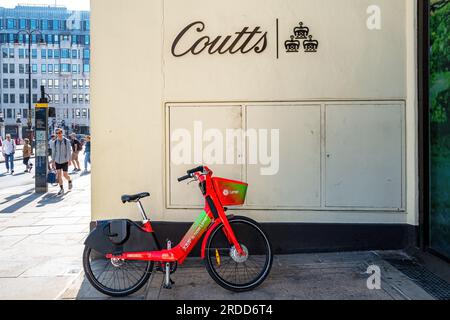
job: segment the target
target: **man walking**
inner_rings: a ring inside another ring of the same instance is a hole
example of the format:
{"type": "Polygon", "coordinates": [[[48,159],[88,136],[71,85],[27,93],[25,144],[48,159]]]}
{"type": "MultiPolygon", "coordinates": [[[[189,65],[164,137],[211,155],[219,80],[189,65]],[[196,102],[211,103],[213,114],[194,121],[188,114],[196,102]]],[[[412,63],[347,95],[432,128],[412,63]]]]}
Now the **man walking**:
{"type": "Polygon", "coordinates": [[[81,171],[80,166],[80,164],[78,158],[79,152],[81,151],[82,147],[81,143],[76,139],[76,135],[77,134],[73,133],[69,136],[71,137],[72,155],[71,160],[75,168],[74,168],[73,172],[76,172],[81,171]]]}
{"type": "Polygon", "coordinates": [[[14,140],[12,140],[10,134],[6,134],[6,138],[3,142],[2,147],[2,153],[5,158],[7,173],[9,173],[11,167],[11,174],[15,173],[14,172],[14,154],[16,150],[16,146],[15,145],[14,140]]]}
{"type": "Polygon", "coordinates": [[[60,188],[58,195],[64,194],[63,181],[63,176],[68,182],[68,189],[71,190],[73,186],[72,181],[68,173],[68,167],[72,154],[72,149],[70,141],[67,138],[63,137],[63,133],[62,129],[57,129],[56,132],[57,137],[55,141],[52,142],[51,151],[52,149],[52,163],[53,167],[57,170],[57,177],[60,188]]]}

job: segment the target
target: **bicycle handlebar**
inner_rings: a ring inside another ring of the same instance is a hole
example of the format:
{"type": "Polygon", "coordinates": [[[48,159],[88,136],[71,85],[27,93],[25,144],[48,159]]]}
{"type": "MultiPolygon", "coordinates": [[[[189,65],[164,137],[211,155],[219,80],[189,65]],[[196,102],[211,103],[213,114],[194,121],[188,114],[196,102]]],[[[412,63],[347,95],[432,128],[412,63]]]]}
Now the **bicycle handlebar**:
{"type": "Polygon", "coordinates": [[[199,167],[194,168],[187,171],[187,174],[190,175],[194,173],[199,171],[203,171],[204,169],[204,167],[203,166],[199,166],[199,167]]]}
{"type": "Polygon", "coordinates": [[[178,178],[178,182],[179,182],[183,181],[192,177],[192,176],[195,172],[204,171],[204,167],[202,166],[201,166],[188,170],[187,171],[187,175],[183,176],[178,178]]]}
{"type": "Polygon", "coordinates": [[[190,178],[192,176],[188,175],[185,175],[185,176],[178,178],[178,182],[180,182],[190,178]]]}

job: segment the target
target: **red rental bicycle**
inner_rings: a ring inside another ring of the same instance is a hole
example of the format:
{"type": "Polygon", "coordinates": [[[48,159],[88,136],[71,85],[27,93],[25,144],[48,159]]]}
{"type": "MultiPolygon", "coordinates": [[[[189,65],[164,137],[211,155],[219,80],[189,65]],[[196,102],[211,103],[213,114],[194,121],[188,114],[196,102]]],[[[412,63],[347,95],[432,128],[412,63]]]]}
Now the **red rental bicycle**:
{"type": "Polygon", "coordinates": [[[226,206],[244,204],[248,184],[241,182],[212,176],[213,172],[205,165],[187,171],[187,175],[179,178],[179,182],[189,179],[197,180],[205,201],[204,209],[177,246],[172,247],[171,241],[167,240],[166,248],[162,249],[150,222],[143,209],[140,199],[149,196],[149,193],[122,196],[122,202],[136,202],[143,218],[142,225],[126,219],[96,221],[96,226],[86,239],[83,260],[84,271],[90,283],[100,292],[115,297],[129,295],[139,290],[148,280],[156,263],[156,270],[164,273],[163,288],[170,288],[174,283],[170,277],[175,271],[178,264],[182,264],[200,239],[205,234],[201,246],[201,258],[205,260],[206,268],[210,276],[223,288],[236,292],[252,290],[263,282],[270,272],[273,260],[273,254],[271,244],[267,236],[258,223],[248,217],[228,215],[226,206]]]}

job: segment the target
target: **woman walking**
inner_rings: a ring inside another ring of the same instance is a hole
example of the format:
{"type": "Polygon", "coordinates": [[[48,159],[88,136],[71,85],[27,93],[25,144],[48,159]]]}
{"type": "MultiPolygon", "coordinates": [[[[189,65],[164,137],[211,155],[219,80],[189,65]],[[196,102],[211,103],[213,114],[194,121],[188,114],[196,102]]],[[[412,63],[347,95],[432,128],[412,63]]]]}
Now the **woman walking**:
{"type": "Polygon", "coordinates": [[[26,167],[26,170],[23,172],[31,172],[32,166],[32,164],[29,164],[29,162],[31,155],[31,145],[28,143],[30,142],[28,138],[26,138],[24,139],[23,156],[23,163],[26,167]]]}

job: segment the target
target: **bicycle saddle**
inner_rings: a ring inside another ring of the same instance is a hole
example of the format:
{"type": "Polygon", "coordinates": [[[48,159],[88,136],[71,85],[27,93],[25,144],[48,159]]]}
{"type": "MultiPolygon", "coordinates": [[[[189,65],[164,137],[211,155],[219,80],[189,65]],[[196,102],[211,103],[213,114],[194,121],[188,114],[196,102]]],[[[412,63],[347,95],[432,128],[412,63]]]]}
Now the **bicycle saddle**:
{"type": "Polygon", "coordinates": [[[146,192],[142,192],[144,193],[140,193],[132,195],[123,195],[121,196],[121,200],[123,203],[136,201],[142,198],[144,198],[150,196],[150,193],[146,192]]]}

